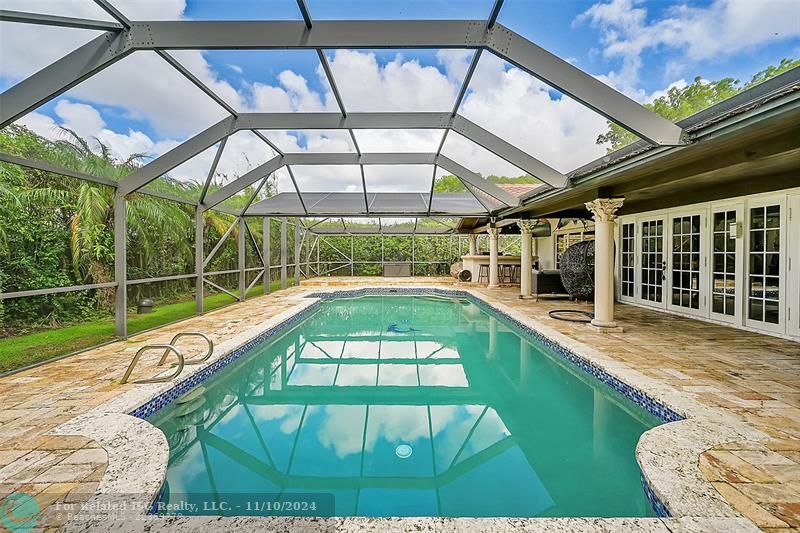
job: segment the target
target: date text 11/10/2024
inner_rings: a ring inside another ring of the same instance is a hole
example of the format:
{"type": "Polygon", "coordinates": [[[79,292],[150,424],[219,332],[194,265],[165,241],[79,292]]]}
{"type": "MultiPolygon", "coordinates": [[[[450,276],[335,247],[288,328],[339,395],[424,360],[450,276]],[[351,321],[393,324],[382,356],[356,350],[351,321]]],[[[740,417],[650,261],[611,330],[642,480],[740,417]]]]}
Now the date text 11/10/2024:
{"type": "Polygon", "coordinates": [[[170,494],[169,498],[156,502],[153,509],[154,514],[189,515],[242,516],[313,516],[317,517],[334,516],[335,506],[333,493],[308,493],[256,494],[252,493],[242,494],[194,494],[170,494]]]}

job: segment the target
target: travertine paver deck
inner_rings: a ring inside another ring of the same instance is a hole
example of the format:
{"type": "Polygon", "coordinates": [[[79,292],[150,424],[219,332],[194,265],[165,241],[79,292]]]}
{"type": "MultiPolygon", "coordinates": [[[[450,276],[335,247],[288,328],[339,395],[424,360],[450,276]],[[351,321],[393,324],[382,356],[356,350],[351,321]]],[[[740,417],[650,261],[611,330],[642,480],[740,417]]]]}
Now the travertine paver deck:
{"type": "MultiPolygon", "coordinates": [[[[725,409],[773,437],[765,443],[731,443],[705,453],[700,460],[701,470],[727,500],[764,530],[800,528],[800,344],[620,304],[617,315],[626,332],[619,334],[600,334],[583,325],[551,320],[546,314],[551,308],[585,308],[589,306],[561,301],[518,301],[516,289],[479,289],[487,300],[499,301],[609,355],[708,404],[725,409]]],[[[197,330],[210,333],[216,344],[292,307],[292,298],[313,289],[313,285],[419,284],[423,279],[398,280],[321,278],[291,289],[255,299],[56,362],[0,379],[0,495],[19,490],[34,494],[43,507],[57,500],[86,501],[105,471],[105,452],[90,440],[79,437],[47,435],[54,427],[130,389],[134,384],[118,385],[119,378],[136,349],[148,341],[167,341],[176,331],[197,330]]],[[[66,518],[46,511],[37,526],[56,529],[66,518]]],[[[144,358],[136,375],[152,376],[159,353],[144,358]]],[[[201,351],[202,345],[186,338],[186,352],[201,351]]],[[[452,283],[451,279],[426,279],[427,283],[452,283]]]]}

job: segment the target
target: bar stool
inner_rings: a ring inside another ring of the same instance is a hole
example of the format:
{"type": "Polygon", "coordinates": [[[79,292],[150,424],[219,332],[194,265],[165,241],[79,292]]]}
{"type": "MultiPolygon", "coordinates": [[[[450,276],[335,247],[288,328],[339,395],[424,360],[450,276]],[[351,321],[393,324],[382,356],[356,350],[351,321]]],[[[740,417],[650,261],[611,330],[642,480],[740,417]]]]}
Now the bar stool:
{"type": "Polygon", "coordinates": [[[487,264],[482,264],[480,265],[479,266],[479,273],[477,281],[478,283],[482,283],[480,282],[485,279],[488,284],[489,278],[489,265],[487,264]]]}
{"type": "Polygon", "coordinates": [[[498,273],[501,283],[506,283],[511,284],[514,280],[514,265],[508,264],[499,265],[499,271],[498,273]]]}

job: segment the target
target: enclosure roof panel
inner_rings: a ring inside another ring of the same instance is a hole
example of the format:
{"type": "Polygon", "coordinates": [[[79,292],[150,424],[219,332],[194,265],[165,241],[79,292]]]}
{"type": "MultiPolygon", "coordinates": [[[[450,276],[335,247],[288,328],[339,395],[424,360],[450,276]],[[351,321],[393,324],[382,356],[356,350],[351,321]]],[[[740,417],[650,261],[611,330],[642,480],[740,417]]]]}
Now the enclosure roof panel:
{"type": "Polygon", "coordinates": [[[251,205],[246,212],[246,216],[292,216],[296,215],[323,216],[366,216],[389,215],[418,216],[488,216],[486,209],[469,193],[438,193],[434,195],[431,209],[428,208],[429,195],[418,193],[369,193],[365,195],[359,192],[321,193],[302,193],[302,202],[295,192],[284,192],[251,205]],[[303,202],[309,212],[304,211],[303,202]]]}

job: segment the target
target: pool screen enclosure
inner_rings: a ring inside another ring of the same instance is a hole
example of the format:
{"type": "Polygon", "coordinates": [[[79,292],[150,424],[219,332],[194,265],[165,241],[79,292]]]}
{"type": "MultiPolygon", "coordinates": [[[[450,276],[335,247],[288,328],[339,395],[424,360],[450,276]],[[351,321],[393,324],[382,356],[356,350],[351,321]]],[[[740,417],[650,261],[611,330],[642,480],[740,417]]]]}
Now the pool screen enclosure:
{"type": "MultiPolygon", "coordinates": [[[[204,283],[220,289],[203,271],[218,248],[203,251],[203,212],[212,208],[237,217],[220,242],[230,236],[237,224],[240,259],[248,239],[259,249],[246,219],[262,218],[266,227],[277,217],[296,217],[295,233],[300,240],[315,233],[300,219],[331,217],[502,217],[504,211],[519,207],[522,200],[441,151],[447,137],[452,131],[533,176],[551,190],[570,187],[569,177],[458,113],[482,54],[491,54],[524,71],[654,145],[673,146],[685,143],[683,130],[585,72],[497,22],[504,0],[496,0],[484,20],[314,20],[304,0],[297,2],[303,20],[194,21],[130,20],[114,6],[113,0],[94,0],[114,21],[101,21],[0,9],[0,21],[103,31],[100,35],[0,94],[0,127],[4,127],[135,52],[153,51],[226,111],[228,116],[144,165],[118,181],[0,152],[0,161],[108,185],[114,188],[114,282],[0,294],[4,299],[88,289],[116,287],[116,335],[126,337],[127,287],[132,284],[184,278],[196,280],[197,312],[202,312],[204,283]],[[324,49],[424,49],[475,50],[451,111],[351,112],[346,108],[324,49]],[[233,50],[306,50],[315,51],[340,111],[334,112],[253,113],[236,110],[182,64],[172,52],[178,50],[233,50]],[[126,197],[134,193],[146,194],[193,205],[196,211],[195,273],[142,280],[127,280],[126,197]],[[271,157],[213,192],[208,189],[228,138],[240,132],[251,132],[262,140],[271,157]],[[415,129],[444,131],[437,150],[420,153],[395,152],[367,153],[360,148],[353,132],[364,129],[415,129]],[[199,200],[187,200],[144,188],[186,161],[216,145],[216,153],[199,200]],[[351,137],[356,153],[286,153],[262,132],[272,130],[341,130],[351,137]],[[425,165],[432,169],[430,191],[370,192],[364,173],[371,165],[425,165]],[[360,168],[362,192],[320,192],[303,190],[291,169],[300,166],[348,165],[360,168]],[[294,191],[281,193],[261,201],[254,201],[268,179],[281,169],[288,171],[294,191]],[[465,192],[433,194],[437,168],[455,176],[463,183],[465,192]],[[234,210],[222,203],[251,187],[256,189],[243,208],[234,210]]],[[[281,279],[286,281],[287,223],[281,219],[281,279]]],[[[240,261],[239,300],[246,293],[244,261],[240,261]]],[[[265,280],[269,277],[268,253],[260,253],[265,280]]],[[[295,239],[295,269],[302,259],[295,239]]],[[[426,232],[415,223],[414,232],[426,232]]],[[[267,251],[270,243],[264,242],[261,251],[267,251]]],[[[528,110],[519,109],[521,120],[528,110]]],[[[428,231],[441,234],[441,227],[428,231]]]]}

